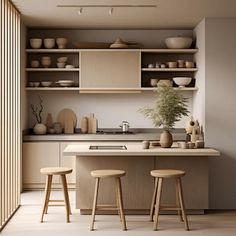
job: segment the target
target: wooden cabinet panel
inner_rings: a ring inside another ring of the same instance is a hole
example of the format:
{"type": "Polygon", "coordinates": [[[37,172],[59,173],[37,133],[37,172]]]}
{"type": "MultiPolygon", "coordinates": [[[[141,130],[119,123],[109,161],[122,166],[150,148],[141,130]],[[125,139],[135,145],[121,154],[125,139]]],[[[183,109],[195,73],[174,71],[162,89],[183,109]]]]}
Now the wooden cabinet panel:
{"type": "Polygon", "coordinates": [[[72,143],[68,142],[63,142],[61,143],[60,144],[60,166],[64,167],[68,167],[73,169],[73,172],[70,174],[66,176],[68,184],[74,184],[75,186],[75,178],[76,174],[75,167],[75,158],[77,157],[73,156],[64,156],[63,154],[63,150],[68,146],[66,145],[75,144],[75,142],[72,143]]]}
{"type": "MultiPolygon", "coordinates": [[[[182,179],[184,196],[185,200],[186,208],[189,209],[208,209],[209,206],[208,201],[208,157],[190,157],[192,156],[186,157],[166,157],[157,157],[156,160],[155,169],[178,169],[186,171],[186,175],[182,179]]],[[[174,181],[170,180],[165,180],[164,183],[162,199],[163,203],[168,204],[175,203],[175,190],[174,181]]]]}
{"type": "MultiPolygon", "coordinates": [[[[121,169],[126,171],[126,176],[121,178],[123,192],[124,204],[125,209],[135,210],[136,209],[149,209],[154,186],[154,182],[150,174],[150,170],[152,170],[154,166],[154,157],[127,157],[105,156],[91,157],[88,156],[84,157],[77,157],[76,162],[77,182],[76,188],[77,208],[84,209],[91,209],[93,199],[95,182],[95,178],[91,177],[90,172],[97,169],[121,169]]],[[[99,192],[99,196],[98,200],[99,204],[115,204],[115,182],[113,178],[108,178],[106,179],[101,179],[100,183],[99,192]]]]}
{"type": "MultiPolygon", "coordinates": [[[[57,142],[37,142],[33,143],[29,142],[31,143],[23,143],[23,163],[22,161],[23,183],[24,187],[26,188],[33,185],[41,187],[45,184],[45,176],[40,173],[40,169],[46,167],[60,166],[59,165],[59,143],[57,142]]],[[[56,177],[53,178],[53,183],[59,183],[59,179],[57,175],[56,177]]]]}
{"type": "Polygon", "coordinates": [[[141,67],[140,52],[122,52],[118,51],[104,52],[100,52],[96,51],[94,52],[88,51],[90,52],[81,52],[81,70],[80,87],[83,88],[140,88],[141,80],[141,67]]]}

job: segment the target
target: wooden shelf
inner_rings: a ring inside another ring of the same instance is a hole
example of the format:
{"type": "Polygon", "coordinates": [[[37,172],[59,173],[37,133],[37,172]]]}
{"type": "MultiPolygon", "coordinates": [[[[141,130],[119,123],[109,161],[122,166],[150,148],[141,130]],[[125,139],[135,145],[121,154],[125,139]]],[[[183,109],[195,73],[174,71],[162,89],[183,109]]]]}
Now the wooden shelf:
{"type": "Polygon", "coordinates": [[[72,69],[66,68],[26,68],[26,71],[29,72],[69,72],[80,71],[80,68],[70,68],[72,69]]]}
{"type": "Polygon", "coordinates": [[[29,53],[79,53],[80,50],[78,49],[26,49],[26,52],[29,53]]]}
{"type": "MultiPolygon", "coordinates": [[[[149,91],[153,91],[157,88],[150,87],[134,88],[88,88],[70,87],[26,87],[25,90],[32,91],[63,91],[61,90],[68,91],[80,91],[81,93],[86,92],[86,93],[105,92],[111,92],[109,93],[115,92],[113,93],[120,92],[134,92],[149,91]]],[[[196,87],[188,87],[180,88],[176,87],[173,89],[183,91],[196,91],[199,89],[196,87]]]]}
{"type": "Polygon", "coordinates": [[[146,53],[157,53],[176,54],[180,53],[185,54],[193,54],[197,52],[199,50],[197,49],[133,49],[129,48],[131,49],[26,49],[26,52],[29,53],[78,53],[82,51],[113,51],[111,52],[118,51],[136,51],[146,53]]]}
{"type": "Polygon", "coordinates": [[[81,89],[78,87],[26,87],[25,90],[32,91],[62,91],[60,90],[69,91],[77,91],[81,89]]]}
{"type": "Polygon", "coordinates": [[[146,53],[160,53],[173,54],[177,53],[176,54],[180,53],[183,54],[193,54],[197,52],[199,50],[197,49],[141,49],[141,52],[146,53]]]}
{"type": "Polygon", "coordinates": [[[198,68],[142,68],[141,71],[152,72],[194,72],[198,71],[198,68]]]}
{"type": "MultiPolygon", "coordinates": [[[[199,89],[196,87],[186,87],[182,88],[178,87],[174,87],[175,90],[186,91],[196,91],[199,89]]],[[[144,87],[140,89],[143,91],[153,91],[157,88],[149,87],[145,87],[144,89],[144,87]]]]}

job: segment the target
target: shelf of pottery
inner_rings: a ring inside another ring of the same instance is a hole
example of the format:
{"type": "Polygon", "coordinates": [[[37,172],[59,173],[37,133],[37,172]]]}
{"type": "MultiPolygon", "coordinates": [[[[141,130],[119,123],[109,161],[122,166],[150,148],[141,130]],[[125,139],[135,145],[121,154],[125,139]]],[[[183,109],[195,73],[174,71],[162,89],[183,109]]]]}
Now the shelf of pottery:
{"type": "Polygon", "coordinates": [[[27,66],[26,70],[27,74],[26,90],[75,90],[79,88],[79,76],[80,72],[79,63],[79,54],[78,50],[74,50],[66,49],[67,42],[67,38],[47,38],[43,40],[39,38],[29,39],[29,44],[31,48],[26,50],[27,54],[27,66]]]}
{"type": "Polygon", "coordinates": [[[141,75],[142,80],[141,83],[143,88],[149,89],[153,87],[164,85],[183,88],[187,90],[187,89],[192,90],[198,90],[195,86],[195,74],[198,70],[195,63],[193,59],[194,54],[197,52],[197,49],[187,49],[189,50],[170,51],[172,50],[156,51],[142,51],[141,62],[142,66],[141,71],[142,77],[141,75]]]}

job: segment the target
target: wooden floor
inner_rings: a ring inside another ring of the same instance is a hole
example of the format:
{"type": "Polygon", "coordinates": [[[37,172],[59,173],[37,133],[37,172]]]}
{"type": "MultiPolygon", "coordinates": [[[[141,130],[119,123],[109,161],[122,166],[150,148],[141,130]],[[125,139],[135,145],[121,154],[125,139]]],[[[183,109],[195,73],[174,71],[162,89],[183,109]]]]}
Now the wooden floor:
{"type": "MultiPolygon", "coordinates": [[[[66,219],[64,207],[55,207],[49,208],[49,214],[45,216],[45,222],[40,224],[40,216],[43,199],[43,192],[35,191],[33,192],[27,192],[22,194],[22,205],[21,207],[1,233],[1,236],[85,236],[89,235],[104,236],[118,236],[122,235],[139,236],[173,236],[187,235],[200,236],[236,236],[236,211],[216,212],[204,215],[194,215],[189,216],[189,223],[191,230],[188,232],[184,230],[184,225],[178,221],[178,217],[162,215],[161,214],[159,224],[160,231],[152,231],[152,223],[148,222],[149,216],[126,216],[128,231],[121,231],[120,221],[118,216],[97,216],[97,220],[95,223],[95,231],[89,231],[91,219],[91,217],[89,216],[80,215],[78,210],[75,210],[74,206],[75,204],[74,199],[75,193],[70,191],[70,196],[72,204],[72,210],[71,223],[66,223],[66,219]]],[[[63,197],[57,192],[53,192],[54,197],[63,197]]]]}

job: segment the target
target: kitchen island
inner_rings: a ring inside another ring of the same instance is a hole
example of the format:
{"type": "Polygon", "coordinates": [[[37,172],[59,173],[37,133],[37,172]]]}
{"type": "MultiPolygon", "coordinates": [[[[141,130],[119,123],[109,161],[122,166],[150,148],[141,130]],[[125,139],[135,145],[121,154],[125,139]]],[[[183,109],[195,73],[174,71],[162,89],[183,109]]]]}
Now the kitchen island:
{"type": "MultiPolygon", "coordinates": [[[[63,152],[64,156],[76,156],[76,208],[80,209],[82,214],[87,214],[91,212],[95,180],[91,177],[90,172],[96,169],[122,169],[126,171],[126,175],[122,180],[124,204],[127,213],[142,214],[147,213],[150,206],[154,185],[154,181],[149,172],[154,169],[181,169],[186,171],[186,175],[183,179],[184,192],[186,204],[186,208],[197,213],[202,213],[209,207],[208,200],[208,157],[221,155],[218,151],[210,148],[198,149],[180,149],[173,145],[173,147],[168,149],[157,147],[150,149],[142,149],[142,142],[85,142],[87,143],[74,144],[68,145],[63,152]]],[[[101,184],[99,196],[99,202],[102,204],[112,204],[115,200],[115,193],[114,184],[112,179],[104,179],[101,184]]],[[[175,202],[175,191],[174,184],[169,182],[163,190],[163,202],[169,204],[175,202]]]]}

